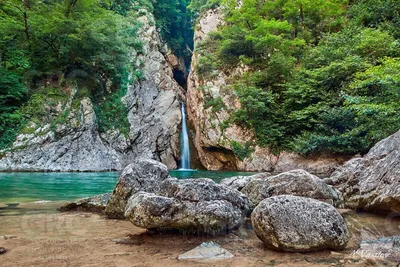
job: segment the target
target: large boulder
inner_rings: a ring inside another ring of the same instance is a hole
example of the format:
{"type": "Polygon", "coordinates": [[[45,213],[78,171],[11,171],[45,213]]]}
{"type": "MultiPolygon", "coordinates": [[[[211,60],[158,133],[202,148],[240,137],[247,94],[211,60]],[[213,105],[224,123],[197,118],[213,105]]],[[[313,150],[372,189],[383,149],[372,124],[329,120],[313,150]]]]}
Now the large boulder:
{"type": "Polygon", "coordinates": [[[299,169],[283,173],[263,179],[253,179],[240,191],[250,198],[254,205],[258,205],[263,200],[269,197],[280,195],[292,195],[312,198],[333,204],[336,198],[337,198],[335,192],[321,179],[303,170],[299,169]]]}
{"type": "Polygon", "coordinates": [[[238,176],[227,178],[225,178],[222,180],[220,182],[221,185],[224,185],[237,190],[241,191],[247,184],[256,179],[265,179],[271,176],[273,174],[269,173],[261,173],[257,174],[249,176],[238,176]]]}
{"type": "Polygon", "coordinates": [[[239,227],[243,222],[246,215],[250,209],[250,201],[241,193],[235,190],[219,185],[208,179],[179,180],[175,179],[168,179],[161,184],[160,191],[156,194],[140,192],[131,197],[126,208],[125,216],[136,226],[149,229],[160,230],[175,230],[180,232],[189,233],[222,234],[239,227]]]}
{"type": "Polygon", "coordinates": [[[381,213],[400,212],[400,130],[398,132],[376,144],[364,158],[355,158],[345,163],[342,167],[338,168],[326,182],[334,186],[341,194],[341,199],[344,207],[348,208],[365,210],[370,212],[381,213]]]}
{"type": "Polygon", "coordinates": [[[303,252],[318,251],[327,249],[338,250],[345,248],[349,240],[349,232],[345,221],[335,208],[330,204],[312,199],[295,196],[283,195],[268,198],[262,201],[254,210],[252,214],[252,222],[255,233],[263,242],[268,248],[280,251],[293,252],[303,252]]]}
{"type": "Polygon", "coordinates": [[[143,191],[151,193],[158,191],[162,182],[170,177],[168,171],[167,166],[154,160],[143,158],[137,158],[134,162],[126,167],[122,173],[106,207],[105,212],[109,218],[114,218],[123,219],[126,206],[128,200],[131,196],[140,191],[143,191]]]}

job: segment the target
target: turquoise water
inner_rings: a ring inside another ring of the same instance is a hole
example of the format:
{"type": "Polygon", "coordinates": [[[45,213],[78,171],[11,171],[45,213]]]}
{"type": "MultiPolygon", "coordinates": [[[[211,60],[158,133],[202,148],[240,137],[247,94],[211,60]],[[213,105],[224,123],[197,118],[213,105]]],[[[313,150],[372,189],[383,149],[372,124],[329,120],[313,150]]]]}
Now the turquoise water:
{"type": "MultiPolygon", "coordinates": [[[[118,179],[119,172],[103,172],[101,173],[0,173],[0,202],[4,203],[23,202],[32,202],[45,200],[49,201],[72,200],[104,193],[112,191],[118,179]]],[[[200,171],[171,171],[171,176],[183,179],[188,178],[211,178],[217,182],[224,178],[240,175],[249,175],[252,173],[224,172],[200,171]]]]}

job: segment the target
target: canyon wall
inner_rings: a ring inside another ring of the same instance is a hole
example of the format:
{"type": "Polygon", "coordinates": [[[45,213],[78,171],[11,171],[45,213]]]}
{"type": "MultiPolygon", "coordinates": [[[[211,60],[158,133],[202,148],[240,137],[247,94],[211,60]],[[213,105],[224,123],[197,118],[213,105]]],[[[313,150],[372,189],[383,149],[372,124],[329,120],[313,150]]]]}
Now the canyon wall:
{"type": "Polygon", "coordinates": [[[217,8],[203,13],[195,29],[195,50],[192,59],[191,70],[188,81],[187,103],[189,120],[194,129],[195,135],[194,143],[201,163],[209,170],[230,170],[253,171],[273,171],[278,172],[301,168],[311,172],[327,174],[332,172],[346,158],[334,158],[328,155],[311,158],[307,158],[288,152],[283,152],[278,155],[271,153],[268,149],[257,146],[253,147],[251,154],[244,158],[240,159],[232,146],[235,144],[244,147],[249,143],[255,143],[254,131],[231,124],[224,126],[223,122],[229,119],[231,113],[240,108],[240,102],[235,92],[229,88],[230,80],[246,71],[246,66],[218,73],[207,79],[199,76],[196,72],[197,63],[202,55],[196,47],[211,33],[224,23],[223,13],[217,8]],[[222,100],[224,108],[216,110],[206,103],[207,99],[222,100]]]}
{"type": "Polygon", "coordinates": [[[11,150],[0,152],[0,171],[96,171],[121,170],[137,156],[143,156],[159,160],[172,169],[177,167],[177,160],[179,156],[179,137],[181,120],[180,105],[180,99],[184,99],[184,91],[173,78],[173,68],[183,69],[179,59],[170,53],[168,48],[161,40],[155,24],[153,15],[144,10],[140,10],[142,26],[139,34],[143,44],[141,53],[132,52],[132,64],[141,70],[143,77],[129,86],[123,102],[129,110],[128,115],[130,130],[128,135],[122,134],[118,129],[110,130],[100,134],[97,120],[92,101],[88,98],[79,99],[78,104],[71,104],[76,101],[78,88],[71,87],[61,89],[68,92],[69,99],[57,102],[54,107],[47,104],[46,109],[50,117],[58,117],[62,114],[67,114],[62,123],[54,121],[45,125],[41,125],[33,121],[29,123],[30,133],[19,134],[11,150]]]}

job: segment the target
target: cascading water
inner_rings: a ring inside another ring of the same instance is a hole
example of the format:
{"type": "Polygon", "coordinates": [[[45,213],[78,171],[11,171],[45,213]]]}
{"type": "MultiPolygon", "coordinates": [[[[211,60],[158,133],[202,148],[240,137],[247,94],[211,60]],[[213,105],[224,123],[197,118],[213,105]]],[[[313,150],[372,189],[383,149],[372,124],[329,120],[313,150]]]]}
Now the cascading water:
{"type": "Polygon", "coordinates": [[[186,115],[185,106],[183,102],[181,104],[182,121],[181,142],[181,164],[180,169],[182,170],[186,170],[190,169],[190,154],[189,141],[187,125],[186,119],[186,115]]]}

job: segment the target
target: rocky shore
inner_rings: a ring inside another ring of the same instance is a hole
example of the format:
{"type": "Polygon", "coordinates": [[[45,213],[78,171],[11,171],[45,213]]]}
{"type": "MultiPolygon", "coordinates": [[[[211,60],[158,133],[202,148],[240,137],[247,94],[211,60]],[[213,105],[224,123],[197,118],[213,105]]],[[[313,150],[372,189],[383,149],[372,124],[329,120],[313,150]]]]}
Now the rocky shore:
{"type": "MultiPolygon", "coordinates": [[[[267,249],[289,253],[327,251],[340,254],[351,246],[356,248],[354,253],[361,257],[370,254],[390,262],[400,261],[400,248],[396,236],[379,239],[366,240],[366,234],[374,231],[368,230],[362,225],[355,226],[354,216],[342,216],[342,208],[351,208],[355,210],[372,212],[387,215],[386,220],[398,225],[394,229],[394,234],[400,234],[398,215],[400,199],[399,187],[400,131],[377,144],[364,158],[355,159],[346,163],[329,178],[321,179],[303,170],[295,170],[275,175],[261,174],[245,177],[234,177],[223,180],[218,184],[209,179],[194,179],[180,180],[169,177],[166,166],[154,160],[138,158],[124,170],[113,192],[99,197],[82,200],[66,207],[102,211],[108,217],[128,220],[136,227],[147,229],[147,233],[158,233],[165,237],[173,235],[193,234],[216,239],[222,239],[227,236],[237,235],[247,227],[246,234],[250,231],[253,238],[258,237],[267,249]],[[359,239],[356,243],[350,244],[357,234],[359,239]],[[366,186],[370,187],[366,194],[366,186]]],[[[206,244],[197,248],[203,250],[210,244],[206,244]]],[[[219,246],[211,246],[215,251],[219,246]]]]}

